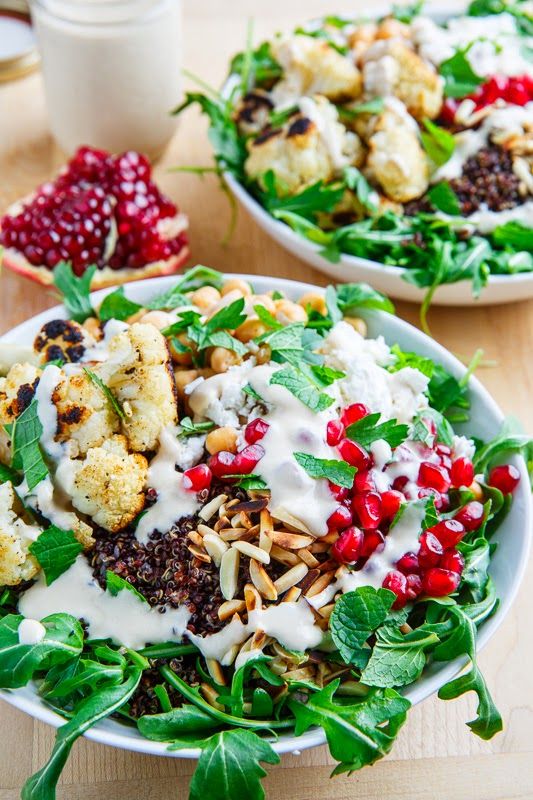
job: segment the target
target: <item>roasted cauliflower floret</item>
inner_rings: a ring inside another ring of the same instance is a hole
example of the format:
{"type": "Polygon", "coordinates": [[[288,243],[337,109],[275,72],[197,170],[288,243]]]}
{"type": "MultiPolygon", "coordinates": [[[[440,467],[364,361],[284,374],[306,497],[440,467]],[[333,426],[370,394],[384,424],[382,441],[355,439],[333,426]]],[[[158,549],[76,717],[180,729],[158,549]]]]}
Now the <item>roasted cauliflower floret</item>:
{"type": "Polygon", "coordinates": [[[280,190],[290,193],[294,193],[319,180],[329,181],[347,165],[360,163],[363,155],[360,141],[357,135],[349,131],[338,121],[338,113],[334,105],[321,96],[314,98],[304,98],[300,101],[301,115],[291,120],[282,130],[266,132],[253,141],[245,167],[249,176],[259,180],[267,171],[272,170],[276,176],[280,190]]]}
{"type": "Polygon", "coordinates": [[[420,196],[427,190],[429,178],[429,169],[427,159],[416,134],[406,122],[392,110],[386,110],[379,117],[369,140],[369,154],[367,162],[367,172],[382,188],[387,197],[396,202],[404,202],[420,196]]]}
{"type": "Polygon", "coordinates": [[[72,504],[77,510],[91,517],[96,524],[109,531],[116,532],[127,526],[144,507],[144,495],[143,490],[147,473],[147,459],[138,453],[128,454],[126,437],[117,434],[107,441],[100,447],[90,449],[83,461],[73,461],[70,466],[73,471],[73,477],[69,489],[72,504]]]}
{"type": "Polygon", "coordinates": [[[87,330],[78,323],[72,320],[56,319],[44,324],[34,342],[34,351],[41,356],[42,363],[59,359],[68,362],[79,362],[85,354],[87,349],[93,347],[96,341],[87,330]]]}
{"type": "Polygon", "coordinates": [[[35,394],[41,371],[33,365],[28,363],[18,363],[11,367],[6,377],[0,377],[0,462],[7,464],[11,463],[11,442],[4,426],[12,424],[15,420],[30,404],[35,394]]]}
{"type": "Polygon", "coordinates": [[[177,397],[172,365],[165,338],[152,324],[134,323],[125,331],[112,338],[109,347],[109,359],[94,369],[108,386],[124,409],[126,415],[121,424],[122,432],[127,436],[131,451],[140,452],[156,449],[160,432],[164,427],[177,423],[177,397]]]}
{"type": "Polygon", "coordinates": [[[405,104],[410,114],[419,120],[428,117],[432,119],[438,116],[443,103],[443,85],[442,80],[433,67],[429,65],[406,44],[398,39],[385,39],[376,42],[365,51],[363,58],[364,63],[363,72],[365,92],[372,96],[381,96],[394,95],[405,104]]]}
{"type": "Polygon", "coordinates": [[[119,430],[120,422],[117,416],[113,411],[105,395],[99,387],[94,384],[85,372],[80,372],[65,377],[60,381],[52,395],[52,399],[57,409],[57,434],[56,439],[61,442],[70,442],[71,456],[84,455],[89,448],[99,446],[114,433],[119,430]]]}
{"type": "Polygon", "coordinates": [[[257,133],[268,125],[270,113],[273,108],[273,104],[267,92],[256,88],[255,90],[246,94],[238,102],[235,114],[235,119],[241,131],[246,134],[257,133]]]}
{"type": "Polygon", "coordinates": [[[40,529],[36,526],[30,524],[23,518],[23,509],[10,482],[0,485],[0,585],[13,586],[33,578],[40,569],[37,561],[29,552],[28,548],[40,533],[40,529]]]}
{"type": "Polygon", "coordinates": [[[332,100],[338,101],[357,97],[362,91],[362,81],[360,72],[351,59],[340,54],[327,42],[305,35],[296,35],[274,40],[271,47],[273,56],[283,69],[284,75],[272,90],[272,96],[276,105],[290,98],[296,98],[307,95],[321,94],[332,100]]]}
{"type": "Polygon", "coordinates": [[[25,503],[31,508],[39,513],[52,524],[65,530],[72,530],[80,543],[86,549],[90,549],[94,543],[93,530],[86,522],[82,521],[72,509],[65,490],[72,480],[72,471],[70,467],[72,463],[69,459],[65,459],[60,462],[57,472],[61,477],[57,480],[49,475],[36,486],[30,493],[25,496],[25,503]]]}

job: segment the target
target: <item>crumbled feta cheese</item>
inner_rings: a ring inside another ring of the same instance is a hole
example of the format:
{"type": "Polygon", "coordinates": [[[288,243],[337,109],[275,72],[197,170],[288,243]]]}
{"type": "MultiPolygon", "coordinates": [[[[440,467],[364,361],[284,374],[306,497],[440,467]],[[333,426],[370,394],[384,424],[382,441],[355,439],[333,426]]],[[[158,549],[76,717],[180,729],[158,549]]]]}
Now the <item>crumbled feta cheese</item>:
{"type": "Polygon", "coordinates": [[[35,645],[42,641],[46,634],[46,629],[42,623],[34,619],[25,618],[20,623],[18,627],[18,635],[19,643],[23,645],[35,645]]]}
{"type": "Polygon", "coordinates": [[[199,436],[194,436],[177,438],[176,443],[175,455],[176,459],[176,465],[183,471],[187,470],[198,463],[202,457],[204,449],[204,445],[206,437],[204,434],[199,436]]]}
{"type": "Polygon", "coordinates": [[[240,364],[229,368],[227,372],[215,375],[209,378],[195,381],[188,385],[189,403],[192,410],[198,417],[210,419],[219,426],[240,427],[240,417],[248,417],[256,403],[253,398],[242,391],[249,379],[250,374],[256,365],[253,357],[240,364]]]}
{"type": "Polygon", "coordinates": [[[462,458],[473,459],[475,454],[475,446],[473,441],[464,436],[454,435],[452,442],[452,450],[455,459],[462,458]]]}

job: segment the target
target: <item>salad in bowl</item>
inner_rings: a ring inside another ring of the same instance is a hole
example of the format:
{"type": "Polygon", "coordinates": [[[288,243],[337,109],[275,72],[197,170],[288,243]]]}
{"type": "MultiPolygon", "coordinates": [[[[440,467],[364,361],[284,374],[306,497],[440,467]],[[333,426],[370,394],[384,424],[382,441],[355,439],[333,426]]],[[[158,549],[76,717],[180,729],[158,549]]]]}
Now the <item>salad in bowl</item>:
{"type": "Polygon", "coordinates": [[[330,15],[273,37],[234,56],[222,91],[190,92],[177,112],[197,102],[209,118],[211,140],[218,168],[239,200],[262,226],[283,245],[321,269],[344,280],[362,279],[405,299],[421,299],[425,293],[447,303],[463,304],[475,298],[494,303],[531,295],[533,263],[533,70],[532,66],[533,20],[530,3],[474,1],[466,12],[445,19],[424,14],[421,5],[397,7],[382,19],[351,19],[330,15]],[[469,280],[471,292],[463,285],[448,285],[469,280]]]}
{"type": "Polygon", "coordinates": [[[476,637],[484,641],[509,607],[528,553],[530,499],[527,471],[520,452],[530,456],[530,440],[507,424],[497,431],[501,416],[484,391],[443,349],[392,316],[392,303],[365,284],[346,284],[324,290],[274,279],[227,276],[199,266],[180,278],[137,285],[89,295],[91,270],[79,279],[64,262],[54,272],[66,305],[11,333],[0,348],[0,685],[6,700],[60,726],[50,761],[25,784],[22,798],[51,798],[73,742],[81,735],[146,752],[199,758],[190,798],[262,798],[263,763],[276,764],[281,753],[327,741],[339,773],[370,765],[389,752],[412,704],[437,689],[444,700],[473,690],[479,699],[472,732],[488,740],[503,724],[476,661],[476,637]]]}

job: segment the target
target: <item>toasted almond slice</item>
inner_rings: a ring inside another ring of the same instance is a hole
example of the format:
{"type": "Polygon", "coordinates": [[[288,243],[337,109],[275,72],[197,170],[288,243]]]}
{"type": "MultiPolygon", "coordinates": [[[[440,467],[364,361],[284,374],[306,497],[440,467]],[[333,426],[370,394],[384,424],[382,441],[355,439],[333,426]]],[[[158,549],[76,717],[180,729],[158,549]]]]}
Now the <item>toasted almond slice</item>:
{"type": "Polygon", "coordinates": [[[322,616],[327,619],[329,619],[334,609],[335,605],[335,603],[331,603],[329,604],[324,606],[319,609],[318,610],[321,616],[322,616]]]}
{"type": "Polygon", "coordinates": [[[222,557],[229,546],[221,538],[221,537],[214,533],[206,533],[203,538],[203,546],[217,567],[220,567],[222,557]]]}
{"type": "Polygon", "coordinates": [[[283,598],[283,602],[296,602],[301,594],[301,590],[298,586],[293,586],[286,592],[283,598]]]}
{"type": "Polygon", "coordinates": [[[187,548],[197,559],[203,563],[211,563],[211,558],[205,551],[201,550],[195,545],[189,545],[187,548]]]}
{"type": "Polygon", "coordinates": [[[338,532],[334,531],[330,531],[329,533],[322,537],[320,537],[320,543],[325,543],[329,545],[330,545],[336,542],[339,537],[339,536],[338,532]]]}
{"type": "Polygon", "coordinates": [[[234,548],[228,548],[222,557],[220,567],[220,586],[223,597],[227,600],[231,600],[234,598],[238,583],[238,577],[240,561],[240,553],[238,549],[234,548]]]}
{"type": "Polygon", "coordinates": [[[217,701],[218,693],[213,687],[206,683],[202,683],[200,686],[200,690],[202,694],[206,700],[210,705],[218,710],[223,711],[224,707],[217,701]]]}
{"type": "Polygon", "coordinates": [[[232,519],[232,527],[243,527],[247,529],[252,528],[252,522],[248,514],[243,511],[239,511],[232,519]]]}
{"type": "Polygon", "coordinates": [[[197,528],[198,532],[201,536],[205,536],[207,534],[214,534],[216,533],[214,529],[204,524],[200,523],[197,528]]]}
{"type": "Polygon", "coordinates": [[[263,630],[259,629],[253,634],[250,650],[262,650],[266,643],[267,639],[266,633],[263,630]]]}
{"type": "Polygon", "coordinates": [[[240,645],[236,644],[231,647],[224,655],[222,660],[225,666],[231,666],[234,662],[238,654],[240,649],[240,645]]]}
{"type": "Polygon", "coordinates": [[[269,669],[276,674],[280,675],[284,674],[287,670],[287,665],[285,661],[279,657],[275,657],[277,658],[272,659],[268,664],[269,669]]]}
{"type": "Polygon", "coordinates": [[[210,658],[206,658],[206,665],[209,673],[215,682],[221,685],[226,685],[226,679],[224,673],[220,664],[217,660],[210,658]]]}
{"type": "Polygon", "coordinates": [[[306,597],[310,597],[314,596],[318,594],[330,584],[334,579],[334,574],[331,570],[331,572],[324,573],[317,577],[313,583],[308,588],[304,593],[306,597]]]}
{"type": "Polygon", "coordinates": [[[335,571],[338,567],[338,562],[333,559],[329,559],[324,561],[319,564],[318,569],[322,572],[335,571]]]}
{"type": "Polygon", "coordinates": [[[277,600],[278,596],[278,592],[272,580],[260,563],[255,559],[251,559],[249,566],[251,579],[254,585],[262,597],[273,602],[277,600]]]}
{"type": "Polygon", "coordinates": [[[311,553],[316,554],[320,554],[326,552],[329,548],[328,544],[321,541],[317,541],[308,548],[311,553]]]}
{"type": "Polygon", "coordinates": [[[214,525],[215,532],[220,532],[222,529],[231,527],[231,522],[227,516],[221,516],[214,525]]]}
{"type": "Polygon", "coordinates": [[[239,550],[242,554],[265,564],[270,563],[270,555],[260,548],[246,541],[239,540],[232,542],[232,548],[239,550]]]}
{"type": "Polygon", "coordinates": [[[219,530],[218,533],[224,541],[234,541],[240,538],[247,533],[246,529],[242,528],[236,528],[226,527],[219,530]]]}
{"type": "Polygon", "coordinates": [[[273,530],[273,521],[269,511],[266,507],[260,513],[260,532],[265,533],[269,530],[273,530]]]}
{"type": "Polygon", "coordinates": [[[271,510],[272,517],[288,525],[295,530],[300,531],[308,535],[312,534],[306,525],[302,521],[295,517],[283,508],[277,508],[271,510]]]}
{"type": "Polygon", "coordinates": [[[244,600],[234,599],[223,602],[218,609],[218,615],[221,622],[231,618],[236,613],[242,612],[246,610],[246,604],[244,600]]]}
{"type": "Polygon", "coordinates": [[[309,680],[314,678],[316,670],[314,666],[307,666],[296,669],[287,671],[283,676],[285,680],[309,680]]]}
{"type": "Polygon", "coordinates": [[[269,554],[272,547],[272,540],[268,536],[268,532],[260,531],[259,536],[259,547],[269,554]]]}
{"type": "MultiPolygon", "coordinates": [[[[244,592],[245,606],[248,612],[262,609],[262,598],[257,588],[252,583],[247,583],[244,588],[244,592]]],[[[250,572],[252,568],[250,563],[250,572]]],[[[256,564],[259,562],[252,561],[256,564]]]]}
{"type": "Polygon", "coordinates": [[[299,550],[297,554],[302,561],[307,564],[308,568],[317,568],[320,563],[311,552],[306,548],[304,548],[299,550]]]}
{"type": "Polygon", "coordinates": [[[187,534],[187,536],[197,547],[202,548],[203,546],[203,541],[202,537],[199,533],[195,531],[192,531],[187,534]]]}
{"type": "Polygon", "coordinates": [[[291,550],[299,550],[307,547],[314,542],[312,537],[301,534],[293,533],[283,530],[266,530],[267,535],[275,544],[284,549],[291,550]]]}
{"type": "Polygon", "coordinates": [[[221,494],[214,498],[209,502],[200,510],[199,514],[200,518],[207,522],[211,519],[211,518],[219,509],[227,499],[227,495],[221,494]]]}
{"type": "Polygon", "coordinates": [[[301,562],[290,569],[274,582],[274,585],[280,594],[286,591],[299,582],[306,576],[309,571],[307,565],[301,562]]]}
{"type": "Polygon", "coordinates": [[[276,545],[272,545],[270,552],[271,558],[287,566],[294,566],[302,562],[295,553],[290,551],[285,550],[281,548],[276,545]]]}

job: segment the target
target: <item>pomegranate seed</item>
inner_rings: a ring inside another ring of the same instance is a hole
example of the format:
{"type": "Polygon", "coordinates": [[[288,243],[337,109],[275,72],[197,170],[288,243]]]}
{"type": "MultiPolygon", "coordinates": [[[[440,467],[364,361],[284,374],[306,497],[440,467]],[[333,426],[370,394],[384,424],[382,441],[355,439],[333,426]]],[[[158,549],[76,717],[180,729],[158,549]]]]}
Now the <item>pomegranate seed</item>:
{"type": "Polygon", "coordinates": [[[330,481],[328,481],[329,486],[330,490],[336,499],[340,501],[344,501],[348,499],[350,494],[349,489],[345,487],[341,487],[335,484],[330,481]]]}
{"type": "Polygon", "coordinates": [[[405,605],[408,599],[407,594],[408,587],[406,577],[400,572],[396,570],[391,570],[385,577],[382,584],[382,587],[390,590],[396,595],[396,599],[392,607],[396,609],[401,608],[405,605]]]}
{"type": "Polygon", "coordinates": [[[266,421],[260,418],[257,418],[247,424],[244,433],[244,439],[250,444],[254,444],[265,436],[270,426],[266,421]]]}
{"type": "Polygon", "coordinates": [[[357,516],[363,528],[368,529],[377,529],[382,519],[381,496],[375,492],[367,492],[360,495],[355,495],[352,500],[352,510],[357,516]]]}
{"type": "Polygon", "coordinates": [[[205,464],[200,464],[185,471],[183,475],[183,486],[186,490],[190,490],[196,492],[209,488],[212,478],[212,473],[209,467],[205,464]]]}
{"type": "Polygon", "coordinates": [[[474,479],[474,468],[472,462],[466,458],[462,457],[457,459],[452,463],[450,475],[453,487],[470,486],[474,479]]]}
{"type": "Polygon", "coordinates": [[[443,569],[451,571],[461,575],[464,569],[465,563],[463,555],[455,550],[451,549],[445,551],[438,565],[443,569]]]}
{"type": "Polygon", "coordinates": [[[465,527],[457,518],[453,519],[442,520],[428,529],[439,541],[444,548],[454,547],[463,537],[465,533],[465,527]]]}
{"type": "Polygon", "coordinates": [[[364,531],[364,539],[362,548],[360,553],[361,557],[369,557],[374,551],[382,549],[386,540],[383,535],[378,529],[372,530],[364,531]]]}
{"type": "Polygon", "coordinates": [[[406,576],[407,584],[407,595],[408,599],[414,599],[422,593],[423,588],[422,579],[419,575],[414,574],[410,574],[406,576]]]}
{"type": "Polygon", "coordinates": [[[467,531],[477,530],[483,522],[484,516],[484,507],[479,501],[471,501],[464,505],[454,516],[454,519],[460,522],[467,531]]]}
{"type": "Polygon", "coordinates": [[[514,465],[501,465],[493,468],[489,474],[488,483],[491,486],[498,489],[505,494],[509,494],[512,493],[520,481],[520,472],[514,465]]]}
{"type": "Polygon", "coordinates": [[[446,509],[449,505],[449,498],[447,494],[440,494],[437,490],[430,488],[424,488],[419,490],[418,494],[418,498],[421,499],[429,497],[432,497],[434,501],[435,507],[438,511],[442,511],[446,509]]]}
{"type": "Polygon", "coordinates": [[[358,403],[354,403],[342,410],[341,417],[341,421],[345,427],[356,422],[370,414],[370,410],[364,404],[358,403]]]}
{"type": "Polygon", "coordinates": [[[429,462],[422,462],[420,465],[418,477],[418,485],[427,488],[431,488],[435,489],[439,492],[446,492],[450,487],[450,481],[448,472],[443,468],[429,462]]]}
{"type": "Polygon", "coordinates": [[[420,572],[420,566],[417,555],[412,552],[407,552],[398,560],[396,564],[396,568],[401,572],[406,575],[412,574],[416,574],[420,572]]]}
{"type": "Polygon", "coordinates": [[[371,471],[367,470],[362,470],[364,471],[357,472],[354,479],[354,487],[355,491],[362,493],[363,492],[370,492],[374,491],[376,487],[374,479],[371,471]]]}
{"type": "Polygon", "coordinates": [[[336,530],[343,530],[351,525],[353,518],[350,510],[343,505],[339,505],[335,511],[329,516],[327,523],[329,531],[336,530]]]}
{"type": "Polygon", "coordinates": [[[358,470],[364,470],[371,466],[371,461],[369,455],[365,449],[356,443],[348,439],[342,439],[338,446],[338,449],[343,459],[344,460],[351,465],[357,467],[358,470]]]}
{"type": "Polygon", "coordinates": [[[233,465],[235,474],[247,474],[251,473],[261,458],[264,456],[265,452],[262,446],[257,444],[251,444],[246,447],[235,455],[233,465]]]}
{"type": "Polygon", "coordinates": [[[404,498],[400,492],[393,489],[381,494],[382,514],[384,519],[392,519],[397,513],[404,498]]]}
{"type": "Polygon", "coordinates": [[[405,488],[409,480],[407,476],[398,476],[393,482],[392,487],[394,491],[402,492],[405,488]]]}
{"type": "Polygon", "coordinates": [[[363,532],[355,526],[351,526],[343,531],[338,539],[333,545],[331,551],[332,556],[340,563],[352,564],[356,562],[360,556],[364,538],[363,532]]]}
{"type": "Polygon", "coordinates": [[[450,456],[451,454],[451,447],[442,443],[440,443],[436,445],[435,449],[436,453],[442,456],[450,456]]]}
{"type": "Polygon", "coordinates": [[[448,595],[456,590],[460,581],[460,576],[455,572],[445,569],[435,567],[428,570],[424,576],[422,581],[424,591],[430,596],[439,597],[448,595]]]}
{"type": "Polygon", "coordinates": [[[326,440],[328,445],[333,446],[338,445],[344,435],[344,426],[340,420],[331,420],[327,423],[326,430],[326,440]]]}
{"type": "Polygon", "coordinates": [[[420,537],[420,545],[418,553],[418,559],[420,566],[424,569],[435,566],[439,562],[443,552],[443,548],[440,542],[434,534],[429,531],[424,531],[420,537]]]}
{"type": "Polygon", "coordinates": [[[228,451],[221,451],[209,457],[207,464],[213,475],[217,477],[223,477],[235,473],[235,469],[234,465],[235,459],[235,455],[228,451]]]}

